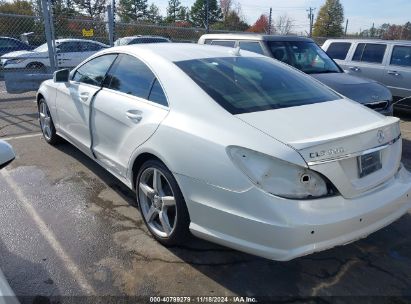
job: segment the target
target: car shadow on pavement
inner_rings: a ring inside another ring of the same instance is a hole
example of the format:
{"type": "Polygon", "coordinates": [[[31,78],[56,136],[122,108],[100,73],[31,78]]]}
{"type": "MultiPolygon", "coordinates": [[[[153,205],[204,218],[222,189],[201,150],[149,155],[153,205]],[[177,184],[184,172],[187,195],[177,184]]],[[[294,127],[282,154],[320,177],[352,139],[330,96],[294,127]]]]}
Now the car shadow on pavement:
{"type": "Polygon", "coordinates": [[[47,304],[51,303],[49,298],[52,297],[54,301],[59,299],[59,291],[57,286],[46,269],[47,265],[47,258],[34,262],[24,259],[8,250],[4,243],[0,239],[0,266],[11,288],[21,303],[47,304]],[[33,294],[33,290],[35,290],[37,294],[33,294]]]}

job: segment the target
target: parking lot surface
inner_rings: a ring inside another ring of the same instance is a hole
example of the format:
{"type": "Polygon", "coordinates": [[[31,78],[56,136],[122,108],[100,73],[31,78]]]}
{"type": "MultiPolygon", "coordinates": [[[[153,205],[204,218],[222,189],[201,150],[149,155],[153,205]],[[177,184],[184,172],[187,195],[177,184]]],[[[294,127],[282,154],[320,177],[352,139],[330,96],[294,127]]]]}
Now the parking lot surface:
{"type": "MultiPolygon", "coordinates": [[[[236,295],[262,297],[266,296],[283,297],[297,297],[293,303],[303,303],[305,297],[350,296],[398,296],[397,303],[405,303],[411,295],[411,211],[393,224],[359,241],[287,262],[275,262],[249,255],[193,238],[182,247],[164,248],[150,236],[135,206],[134,194],[113,177],[67,142],[51,148],[41,137],[37,125],[36,106],[30,93],[26,98],[17,100],[11,96],[0,100],[0,137],[12,144],[18,157],[7,169],[0,171],[0,266],[15,293],[24,301],[28,299],[62,299],[66,296],[231,296],[236,295]]],[[[401,113],[402,120],[401,125],[404,146],[403,161],[407,168],[411,170],[411,115],[401,113]]]]}

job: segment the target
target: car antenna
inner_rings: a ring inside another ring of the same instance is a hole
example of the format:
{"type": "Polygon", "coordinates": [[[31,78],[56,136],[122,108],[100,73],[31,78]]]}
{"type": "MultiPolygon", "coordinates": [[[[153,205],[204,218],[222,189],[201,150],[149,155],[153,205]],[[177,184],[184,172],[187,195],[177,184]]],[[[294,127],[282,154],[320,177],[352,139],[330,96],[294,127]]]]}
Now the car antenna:
{"type": "Polygon", "coordinates": [[[230,51],[231,54],[235,56],[241,56],[241,52],[240,54],[241,49],[240,46],[236,47],[235,49],[231,50],[230,51]]]}

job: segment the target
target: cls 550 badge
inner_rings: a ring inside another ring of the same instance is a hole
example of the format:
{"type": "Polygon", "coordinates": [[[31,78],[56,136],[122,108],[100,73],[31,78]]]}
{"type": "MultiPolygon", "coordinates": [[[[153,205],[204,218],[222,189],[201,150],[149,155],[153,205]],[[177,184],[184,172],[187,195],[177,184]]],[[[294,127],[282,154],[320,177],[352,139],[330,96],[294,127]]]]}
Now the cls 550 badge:
{"type": "Polygon", "coordinates": [[[344,153],[344,148],[342,147],[338,147],[340,148],[334,148],[327,150],[323,150],[315,152],[310,153],[310,158],[317,158],[325,156],[331,156],[339,154],[344,153]]]}

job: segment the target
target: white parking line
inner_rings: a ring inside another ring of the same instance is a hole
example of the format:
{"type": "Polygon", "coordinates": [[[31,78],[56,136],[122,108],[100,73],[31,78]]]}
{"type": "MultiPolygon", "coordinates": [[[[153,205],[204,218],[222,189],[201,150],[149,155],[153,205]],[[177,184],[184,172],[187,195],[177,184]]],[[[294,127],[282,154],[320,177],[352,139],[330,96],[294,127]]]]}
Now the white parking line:
{"type": "Polygon", "coordinates": [[[7,137],[3,137],[5,138],[0,137],[0,139],[5,141],[17,139],[29,138],[33,137],[40,136],[43,134],[41,133],[34,133],[30,134],[22,135],[7,137]]]}
{"type": "Polygon", "coordinates": [[[6,182],[13,191],[16,196],[26,211],[31,217],[34,221],[40,232],[47,241],[57,256],[61,259],[62,263],[73,278],[79,285],[84,292],[88,295],[96,295],[96,292],[92,286],[88,282],[78,266],[75,263],[64,250],[54,234],[47,226],[47,225],[34,208],[30,203],[23,193],[20,188],[14,181],[7,170],[3,169],[1,172],[6,182]]]}

